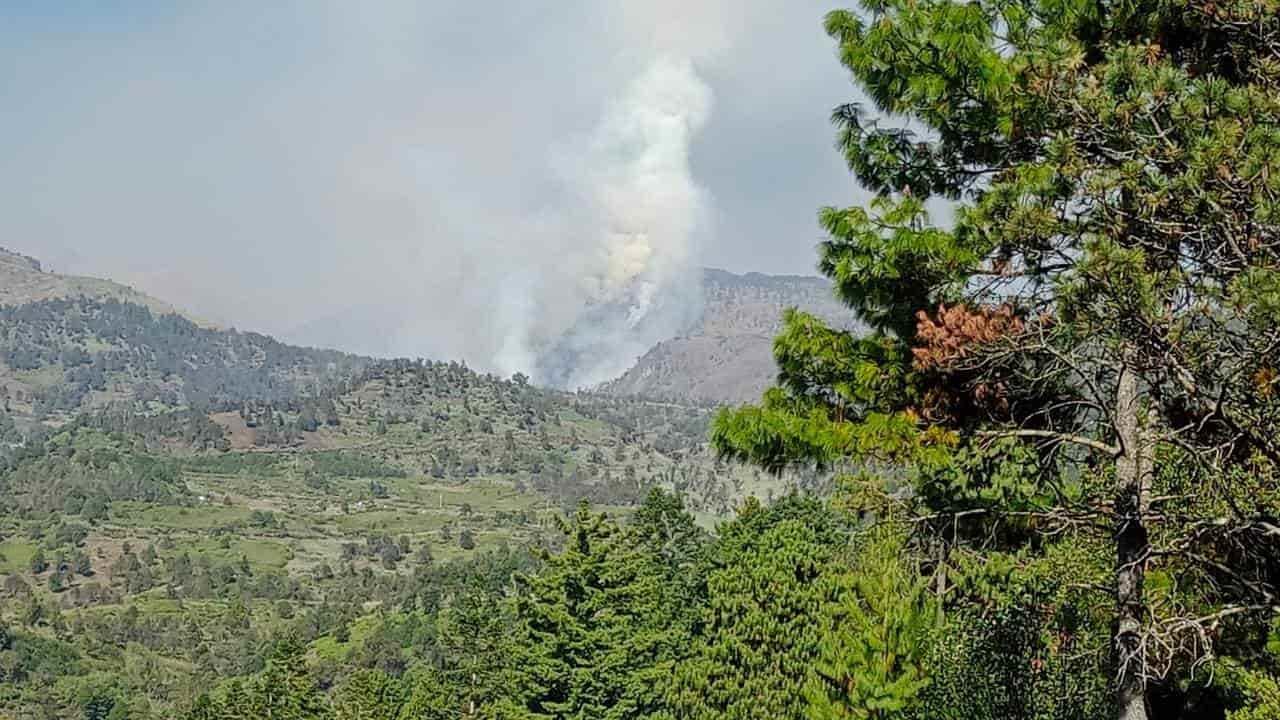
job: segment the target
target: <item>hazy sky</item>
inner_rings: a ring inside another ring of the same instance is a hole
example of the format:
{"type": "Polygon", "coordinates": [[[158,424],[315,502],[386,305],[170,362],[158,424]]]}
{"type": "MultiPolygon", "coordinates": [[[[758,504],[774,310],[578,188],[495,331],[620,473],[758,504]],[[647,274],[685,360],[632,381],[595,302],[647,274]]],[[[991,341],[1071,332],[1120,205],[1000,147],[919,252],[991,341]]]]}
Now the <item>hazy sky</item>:
{"type": "Polygon", "coordinates": [[[675,264],[708,264],[740,271],[811,272],[820,235],[813,218],[819,205],[855,203],[859,195],[832,146],[829,111],[855,94],[820,26],[823,14],[842,3],[816,0],[591,0],[323,2],[9,2],[0,11],[0,244],[34,254],[61,270],[118,278],[218,322],[367,351],[479,358],[497,352],[495,340],[515,323],[548,325],[522,331],[531,336],[574,324],[572,304],[608,296],[610,282],[672,283],[675,264]],[[614,266],[623,262],[644,265],[639,275],[614,266]],[[589,291],[567,278],[590,275],[589,291]]]}

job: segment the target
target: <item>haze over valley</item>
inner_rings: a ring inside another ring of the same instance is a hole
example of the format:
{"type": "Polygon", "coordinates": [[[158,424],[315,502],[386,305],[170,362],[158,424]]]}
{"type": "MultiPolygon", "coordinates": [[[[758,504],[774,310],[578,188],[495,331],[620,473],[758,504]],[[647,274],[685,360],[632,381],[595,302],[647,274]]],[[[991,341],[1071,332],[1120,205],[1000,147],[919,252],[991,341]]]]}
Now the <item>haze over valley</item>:
{"type": "Polygon", "coordinates": [[[3,40],[19,71],[0,78],[0,102],[25,112],[0,118],[5,138],[17,138],[0,173],[0,191],[17,199],[0,218],[0,244],[39,258],[57,272],[118,280],[215,324],[264,332],[285,341],[383,357],[454,359],[506,376],[518,371],[552,386],[585,387],[617,377],[659,341],[679,334],[699,316],[701,267],[810,275],[817,241],[814,195],[838,205],[861,193],[831,151],[826,109],[847,98],[847,82],[836,69],[810,74],[830,53],[807,40],[830,2],[757,0],[744,4],[708,2],[677,10],[671,2],[536,3],[490,14],[445,4],[390,2],[366,9],[325,1],[308,13],[252,6],[253,24],[243,26],[244,3],[98,17],[83,24],[77,42],[62,42],[58,14],[32,7],[17,11],[3,40]],[[480,34],[521,39],[492,54],[457,42],[480,34]],[[805,67],[804,81],[782,80],[777,63],[805,67]]]}

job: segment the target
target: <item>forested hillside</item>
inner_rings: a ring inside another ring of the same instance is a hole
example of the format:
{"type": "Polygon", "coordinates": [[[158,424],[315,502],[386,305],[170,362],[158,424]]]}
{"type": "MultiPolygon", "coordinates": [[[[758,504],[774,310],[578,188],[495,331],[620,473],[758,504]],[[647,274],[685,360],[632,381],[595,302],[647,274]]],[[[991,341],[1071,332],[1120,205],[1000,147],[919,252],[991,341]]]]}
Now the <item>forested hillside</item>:
{"type": "Polygon", "coordinates": [[[721,408],[545,390],[445,362],[371,361],[280,346],[261,336],[213,332],[126,303],[53,299],[1,310],[5,386],[25,394],[0,413],[0,717],[223,720],[1272,720],[1280,717],[1280,85],[1280,0],[1109,2],[869,0],[825,18],[841,64],[873,105],[836,108],[838,147],[870,202],[822,209],[819,266],[850,318],[787,311],[772,342],[777,382],[750,403],[721,408]],[[945,224],[929,216],[942,200],[954,204],[945,224]]]}
{"type": "Polygon", "coordinates": [[[38,421],[63,419],[78,412],[119,401],[153,404],[158,408],[194,407],[226,410],[246,401],[279,402],[318,394],[325,385],[351,376],[370,361],[340,353],[287,346],[261,334],[205,328],[175,314],[157,315],[144,306],[126,302],[75,297],[0,307],[0,396],[11,416],[38,421]]]}
{"type": "MultiPolygon", "coordinates": [[[[268,666],[280,643],[328,644],[328,686],[346,681],[358,667],[401,673],[445,658],[440,613],[455,593],[477,593],[491,624],[507,621],[499,607],[516,571],[538,566],[538,549],[561,546],[557,520],[586,502],[624,518],[659,489],[680,494],[699,519],[687,532],[701,534],[747,495],[780,496],[787,487],[825,483],[825,474],[801,472],[784,479],[718,462],[706,445],[712,408],[545,390],[520,377],[501,379],[446,362],[378,361],[287,346],[261,335],[201,328],[177,316],[156,316],[140,305],[75,298],[0,308],[6,404],[0,411],[0,616],[6,621],[0,652],[0,717],[169,717],[192,708],[211,677],[249,676],[268,666]]],[[[456,636],[450,657],[462,658],[456,636]]]]}

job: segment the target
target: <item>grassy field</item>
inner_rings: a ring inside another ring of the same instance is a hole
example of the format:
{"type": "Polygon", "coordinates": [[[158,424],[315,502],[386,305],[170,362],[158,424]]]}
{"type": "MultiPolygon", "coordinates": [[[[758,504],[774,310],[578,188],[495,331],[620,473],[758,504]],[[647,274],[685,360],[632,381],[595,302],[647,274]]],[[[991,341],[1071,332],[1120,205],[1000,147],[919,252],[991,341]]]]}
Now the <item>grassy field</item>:
{"type": "Polygon", "coordinates": [[[197,530],[209,529],[247,521],[251,512],[248,508],[207,504],[195,507],[154,505],[131,502],[120,502],[113,504],[111,512],[111,522],[117,525],[142,529],[174,529],[197,530]]]}
{"type": "Polygon", "coordinates": [[[37,549],[34,543],[15,539],[11,539],[0,543],[0,572],[7,573],[25,572],[28,568],[29,564],[37,549]]]}
{"type": "Polygon", "coordinates": [[[243,557],[253,566],[261,568],[284,568],[293,557],[291,543],[267,539],[255,538],[227,538],[214,539],[199,537],[193,538],[183,538],[181,542],[175,542],[172,548],[160,553],[161,557],[172,557],[184,552],[197,556],[205,556],[215,562],[230,563],[243,557]]]}
{"type": "MultiPolygon", "coordinates": [[[[239,562],[242,558],[257,570],[282,570],[295,575],[310,573],[321,565],[338,566],[343,562],[343,545],[362,545],[371,537],[407,538],[414,549],[427,544],[434,559],[441,561],[529,542],[552,525],[550,518],[557,510],[537,494],[517,491],[508,481],[481,478],[462,486],[434,481],[422,476],[386,479],[352,477],[333,480],[321,491],[272,471],[281,459],[267,457],[251,459],[252,469],[226,476],[190,470],[186,479],[196,499],[189,505],[164,505],[122,501],[113,503],[108,518],[96,523],[82,547],[100,568],[98,579],[112,581],[104,568],[119,557],[126,542],[136,552],[153,546],[162,562],[185,554],[213,565],[239,562]],[[385,482],[385,497],[369,498],[367,488],[372,481],[385,482]],[[465,549],[460,542],[465,529],[474,544],[465,549]],[[268,470],[267,474],[253,478],[253,470],[268,470]]],[[[12,537],[0,544],[0,572],[26,574],[38,543],[12,537]]],[[[397,571],[408,572],[411,565],[407,562],[397,571]]]]}

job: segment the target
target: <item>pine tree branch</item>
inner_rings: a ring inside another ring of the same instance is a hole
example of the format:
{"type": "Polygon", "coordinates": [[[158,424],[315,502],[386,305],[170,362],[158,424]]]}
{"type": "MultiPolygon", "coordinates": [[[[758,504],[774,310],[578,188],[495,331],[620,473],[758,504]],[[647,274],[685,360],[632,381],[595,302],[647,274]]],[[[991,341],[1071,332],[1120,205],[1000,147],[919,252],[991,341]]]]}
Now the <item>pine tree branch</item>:
{"type": "Polygon", "coordinates": [[[1030,429],[1014,429],[1016,430],[980,431],[976,433],[978,436],[994,438],[1022,437],[1047,439],[1062,443],[1069,443],[1087,447],[1112,457],[1120,456],[1122,450],[1116,446],[1112,445],[1087,437],[1048,430],[1030,429]]]}

